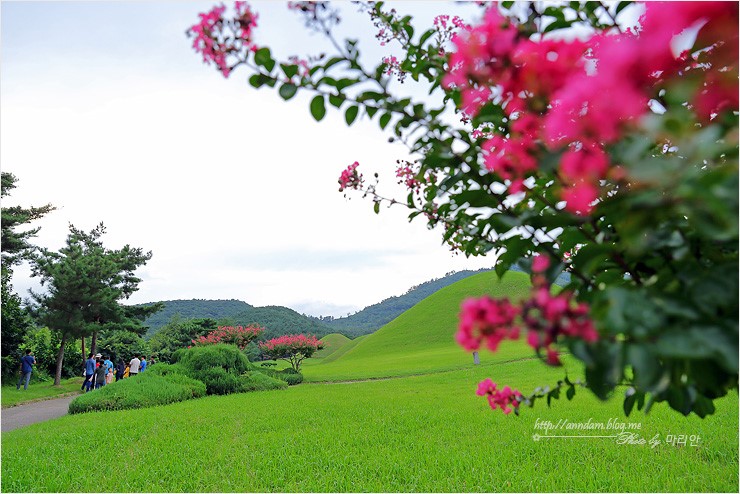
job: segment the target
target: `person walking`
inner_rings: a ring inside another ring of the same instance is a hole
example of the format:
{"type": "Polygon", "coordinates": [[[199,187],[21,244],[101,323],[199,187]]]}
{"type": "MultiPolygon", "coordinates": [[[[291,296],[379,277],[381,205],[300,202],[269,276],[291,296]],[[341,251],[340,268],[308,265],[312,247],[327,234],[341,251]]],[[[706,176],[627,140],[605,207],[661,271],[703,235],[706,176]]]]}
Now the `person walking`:
{"type": "Polygon", "coordinates": [[[88,392],[92,389],[92,382],[94,375],[96,367],[96,362],[93,357],[93,353],[89,353],[88,358],[85,362],[85,380],[82,386],[82,390],[88,392]]]}
{"type": "Polygon", "coordinates": [[[123,359],[120,359],[116,369],[116,381],[120,380],[124,378],[124,374],[126,369],[126,365],[123,359]]]}
{"type": "Polygon", "coordinates": [[[147,366],[147,362],[145,356],[142,356],[141,359],[140,368],[140,372],[144,372],[147,366]]]}
{"type": "Polygon", "coordinates": [[[106,382],[106,377],[107,369],[105,365],[101,364],[100,363],[95,372],[95,390],[105,386],[106,382]]]}
{"type": "Polygon", "coordinates": [[[106,356],[105,355],[103,364],[106,366],[108,372],[114,368],[114,364],[113,363],[110,359],[109,356],[106,356]]]}
{"type": "Polygon", "coordinates": [[[134,356],[134,358],[129,362],[130,369],[129,373],[131,377],[136,376],[139,372],[139,370],[141,362],[138,357],[134,356]]]}
{"type": "Polygon", "coordinates": [[[17,384],[17,390],[20,390],[21,383],[24,383],[24,390],[27,390],[33,368],[32,366],[36,364],[36,360],[33,355],[32,350],[28,349],[25,351],[26,355],[21,358],[20,375],[19,380],[17,384]]]}

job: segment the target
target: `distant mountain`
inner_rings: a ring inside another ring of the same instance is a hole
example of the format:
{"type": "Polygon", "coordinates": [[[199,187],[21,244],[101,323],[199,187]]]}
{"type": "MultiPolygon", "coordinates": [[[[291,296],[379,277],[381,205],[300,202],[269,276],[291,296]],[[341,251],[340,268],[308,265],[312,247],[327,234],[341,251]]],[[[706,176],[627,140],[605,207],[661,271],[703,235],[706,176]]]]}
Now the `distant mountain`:
{"type": "MultiPolygon", "coordinates": [[[[154,334],[174,316],[179,315],[182,319],[209,318],[217,320],[224,319],[228,319],[253,307],[242,301],[232,299],[230,300],[213,300],[194,299],[190,300],[179,300],[163,301],[165,308],[161,311],[151,316],[145,320],[143,324],[149,328],[145,336],[146,340],[154,334]]],[[[140,305],[148,306],[153,304],[150,303],[140,305]]]]}
{"type": "MultiPolygon", "coordinates": [[[[350,338],[372,333],[424,299],[441,289],[463,279],[491,269],[482,269],[477,271],[466,270],[447,274],[444,278],[431,280],[409,289],[404,295],[391,297],[347,317],[338,318],[328,317],[312,317],[300,314],[289,308],[278,306],[256,307],[239,300],[204,300],[200,299],[164,301],[165,309],[145,320],[144,325],[149,327],[146,336],[147,340],[176,315],[184,319],[196,319],[209,318],[218,321],[226,321],[230,324],[245,325],[256,323],[267,328],[265,339],[292,333],[311,333],[320,338],[331,333],[340,333],[350,338]]],[[[561,285],[567,284],[571,275],[563,272],[556,282],[561,285]]],[[[510,270],[523,272],[524,270],[514,264],[510,270]]]]}
{"type": "Polygon", "coordinates": [[[247,325],[252,323],[256,323],[266,328],[266,331],[261,338],[268,339],[288,334],[307,333],[312,334],[320,338],[328,334],[335,332],[324,323],[316,319],[300,314],[292,309],[280,306],[267,306],[265,307],[252,307],[238,314],[234,315],[231,319],[238,325],[247,325]]]}

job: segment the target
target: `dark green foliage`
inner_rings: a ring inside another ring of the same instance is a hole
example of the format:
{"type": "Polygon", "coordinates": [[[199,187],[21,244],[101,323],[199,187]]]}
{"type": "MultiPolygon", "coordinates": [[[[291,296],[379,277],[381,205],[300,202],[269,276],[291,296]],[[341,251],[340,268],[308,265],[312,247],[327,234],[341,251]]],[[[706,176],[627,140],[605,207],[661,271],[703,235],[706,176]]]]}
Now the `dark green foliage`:
{"type": "Polygon", "coordinates": [[[246,357],[235,345],[217,344],[190,348],[183,352],[177,362],[189,371],[187,372],[198,372],[215,367],[222,367],[225,371],[239,375],[252,367],[246,357]]]}
{"type": "Polygon", "coordinates": [[[10,282],[10,271],[2,270],[2,307],[0,314],[2,319],[0,328],[2,332],[0,339],[2,363],[2,382],[7,383],[14,379],[17,373],[22,352],[21,346],[25,334],[33,327],[31,319],[25,308],[22,306],[20,297],[12,291],[12,286],[10,282]]]}
{"type": "MultiPolygon", "coordinates": [[[[28,331],[21,346],[22,350],[28,349],[32,350],[37,362],[32,373],[32,382],[44,382],[53,378],[56,370],[56,359],[60,341],[60,334],[45,327],[40,328],[33,328],[28,331]]],[[[81,364],[83,360],[79,346],[76,342],[67,346],[65,353],[67,357],[62,368],[62,378],[78,377],[81,372],[81,364]]],[[[15,366],[17,371],[18,362],[15,366]]]]}
{"type": "Polygon", "coordinates": [[[119,303],[137,290],[141,279],[135,276],[134,272],[151,258],[152,253],[126,245],[117,251],[104,247],[101,238],[106,229],[102,223],[89,232],[83,232],[70,225],[66,244],[56,253],[43,248],[33,259],[32,272],[46,288],[45,293],[31,293],[37,305],[40,321],[51,329],[59,332],[61,336],[55,379],[55,384],[59,384],[66,343],[80,337],[112,329],[124,329],[139,333],[141,311],[131,310],[119,303]]]}
{"type": "Polygon", "coordinates": [[[178,365],[185,369],[187,375],[206,384],[207,394],[226,394],[239,392],[241,388],[240,376],[245,372],[251,370],[252,367],[245,355],[235,345],[218,344],[216,345],[200,346],[177,352],[178,365]]]}
{"type": "Polygon", "coordinates": [[[103,333],[98,341],[97,351],[104,355],[107,355],[114,363],[122,359],[128,362],[134,357],[148,356],[150,352],[149,344],[140,336],[130,331],[116,330],[111,330],[103,333]]]}
{"type": "Polygon", "coordinates": [[[164,376],[154,372],[148,371],[137,376],[119,381],[82,395],[78,397],[69,404],[69,414],[81,413],[91,411],[118,410],[148,407],[167,404],[205,396],[207,387],[201,382],[178,373],[169,373],[164,376]]]}
{"type": "MultiPolygon", "coordinates": [[[[44,206],[24,208],[20,206],[3,207],[1,217],[1,242],[3,270],[19,262],[30,254],[36,248],[29,243],[29,239],[35,236],[39,232],[39,227],[22,232],[15,230],[20,226],[40,218],[56,208],[48,204],[44,206]]],[[[4,171],[1,175],[1,190],[0,195],[5,198],[15,186],[17,180],[15,176],[4,171]]]]}
{"type": "Polygon", "coordinates": [[[317,319],[302,315],[291,309],[279,306],[268,306],[266,307],[252,307],[238,314],[233,317],[236,325],[248,325],[254,323],[266,328],[266,329],[261,339],[265,340],[289,334],[308,333],[314,334],[319,337],[334,332],[323,323],[317,319]]]}
{"type": "Polygon", "coordinates": [[[180,349],[189,347],[193,340],[218,328],[218,323],[213,319],[183,319],[176,315],[149,340],[149,344],[152,352],[158,361],[167,362],[173,362],[173,353],[180,349]]]}
{"type": "MultiPolygon", "coordinates": [[[[164,326],[172,322],[174,317],[177,316],[182,320],[194,319],[231,320],[232,316],[242,312],[250,308],[250,304],[237,300],[209,300],[193,299],[191,300],[176,300],[159,302],[165,307],[162,310],[150,316],[144,320],[144,325],[149,326],[145,338],[150,338],[154,335],[164,326]]],[[[142,304],[142,306],[148,306],[154,304],[142,304]]]]}
{"type": "Polygon", "coordinates": [[[198,379],[206,385],[207,394],[212,395],[222,395],[240,392],[241,386],[241,380],[240,375],[228,372],[222,367],[212,367],[203,369],[189,375],[196,375],[198,379]]]}

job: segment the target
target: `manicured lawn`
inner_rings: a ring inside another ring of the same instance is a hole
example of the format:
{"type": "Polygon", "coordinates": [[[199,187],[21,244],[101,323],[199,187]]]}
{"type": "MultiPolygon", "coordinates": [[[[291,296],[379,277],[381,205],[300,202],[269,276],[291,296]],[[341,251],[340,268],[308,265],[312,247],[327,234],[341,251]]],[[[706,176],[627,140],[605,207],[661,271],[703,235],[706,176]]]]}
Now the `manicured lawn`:
{"type": "Polygon", "coordinates": [[[550,368],[533,359],[531,349],[521,342],[504,341],[496,354],[481,352],[481,366],[473,366],[472,357],[453,342],[459,303],[466,296],[493,292],[517,296],[528,289],[517,272],[500,283],[487,273],[465,279],[433,295],[374,334],[347,343],[324,359],[307,359],[301,367],[307,382],[284,390],[211,397],[147,409],[73,415],[2,434],[2,491],[233,492],[472,492],[593,492],[614,491],[705,492],[738,490],[738,392],[716,401],[717,413],[704,419],[679,416],[664,403],[655,405],[649,416],[636,411],[627,419],[622,410],[622,387],[609,402],[601,402],[580,387],[573,402],[563,397],[550,408],[541,400],[534,409],[524,408],[520,417],[491,410],[484,398],[474,395],[478,383],[486,377],[529,393],[537,386],[554,384],[568,372],[572,380],[582,375],[582,365],[565,355],[565,368],[550,368]],[[102,446],[115,452],[110,464],[81,476],[80,459],[98,456],[102,446]],[[536,426],[546,420],[552,423],[603,424],[605,430],[544,430],[536,426]],[[620,444],[615,436],[621,429],[607,429],[609,422],[632,426],[634,444],[620,444]],[[695,438],[682,446],[666,444],[669,435],[695,438]]]}
{"type": "Polygon", "coordinates": [[[619,399],[603,404],[583,391],[575,402],[559,401],[550,410],[545,406],[524,410],[521,418],[491,411],[483,399],[474,395],[475,384],[487,376],[526,389],[560,378],[562,370],[548,369],[533,360],[424,376],[346,384],[305,384],[285,390],[215,397],[141,410],[75,415],[3,434],[2,491],[99,491],[101,486],[114,491],[388,491],[520,491],[736,491],[738,486],[738,394],[719,401],[717,413],[704,420],[694,417],[684,418],[658,404],[648,416],[638,414],[625,420],[619,399]],[[605,422],[612,418],[640,424],[639,435],[647,439],[672,434],[699,435],[699,447],[620,445],[607,438],[556,438],[534,441],[536,419],[605,422]],[[122,445],[114,468],[99,468],[94,475],[79,475],[79,460],[99,453],[101,445],[122,445]],[[31,448],[28,444],[44,444],[44,448],[31,448]]]}
{"type": "Polygon", "coordinates": [[[79,391],[83,381],[81,377],[62,380],[60,386],[57,387],[53,386],[53,381],[41,383],[30,384],[28,389],[16,390],[16,385],[3,386],[1,391],[2,395],[1,402],[3,408],[20,404],[24,402],[47,398],[53,398],[62,395],[79,391]]]}

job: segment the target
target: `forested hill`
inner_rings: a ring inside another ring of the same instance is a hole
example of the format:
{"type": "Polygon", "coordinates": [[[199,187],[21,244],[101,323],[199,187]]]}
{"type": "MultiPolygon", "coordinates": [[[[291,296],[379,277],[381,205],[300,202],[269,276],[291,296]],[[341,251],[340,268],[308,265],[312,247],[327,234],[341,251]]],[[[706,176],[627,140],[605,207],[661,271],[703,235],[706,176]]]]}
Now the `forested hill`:
{"type": "Polygon", "coordinates": [[[242,312],[231,317],[235,325],[245,325],[256,323],[266,328],[263,339],[269,339],[287,334],[308,333],[312,334],[320,338],[334,331],[325,324],[313,318],[300,314],[292,309],[280,306],[268,306],[264,307],[252,307],[242,312]]]}
{"type": "MultiPolygon", "coordinates": [[[[178,315],[183,319],[206,318],[210,318],[215,320],[224,319],[228,319],[253,307],[244,301],[234,300],[213,300],[193,299],[191,300],[179,300],[163,301],[165,308],[157,313],[151,316],[144,321],[144,325],[149,327],[145,338],[149,338],[154,334],[163,326],[169,322],[173,316],[178,315]]],[[[153,304],[142,304],[141,305],[148,306],[153,304]]]]}
{"type": "Polygon", "coordinates": [[[466,270],[448,274],[442,278],[432,280],[411,288],[403,295],[388,298],[379,303],[369,306],[354,314],[347,317],[339,318],[324,317],[316,319],[327,325],[335,332],[341,333],[353,338],[360,335],[372,333],[427,297],[439,290],[460,280],[481,272],[487,271],[491,269],[482,269],[477,271],[466,270]]]}

